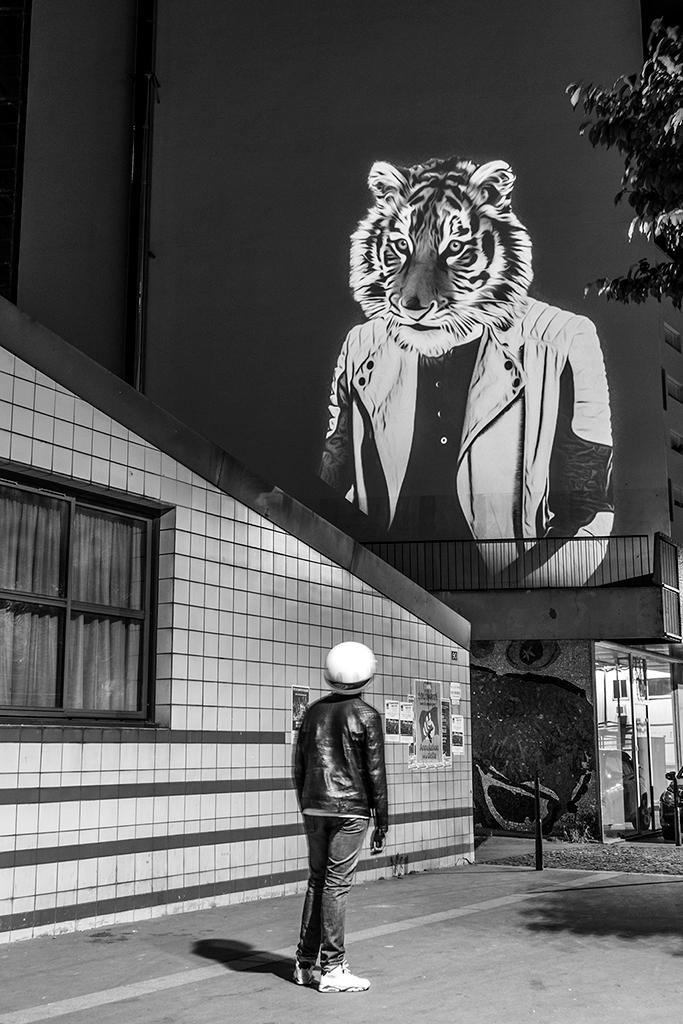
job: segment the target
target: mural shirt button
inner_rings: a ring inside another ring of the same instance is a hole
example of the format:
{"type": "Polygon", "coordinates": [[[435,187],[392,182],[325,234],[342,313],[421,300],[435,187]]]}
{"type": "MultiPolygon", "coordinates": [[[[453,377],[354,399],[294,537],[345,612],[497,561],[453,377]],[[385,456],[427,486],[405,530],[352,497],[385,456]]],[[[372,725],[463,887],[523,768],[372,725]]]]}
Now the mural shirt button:
{"type": "Polygon", "coordinates": [[[509,359],[504,362],[504,369],[509,370],[513,369],[513,362],[509,359]]]}
{"type": "Polygon", "coordinates": [[[366,364],[367,369],[370,370],[374,367],[374,361],[372,360],[368,360],[366,364]]]}
{"type": "Polygon", "coordinates": [[[438,388],[440,388],[441,384],[440,380],[435,382],[435,387],[438,388]]]}
{"type": "Polygon", "coordinates": [[[521,381],[520,377],[515,377],[512,382],[512,386],[516,389],[520,387],[521,383],[521,381]]]}
{"type": "Polygon", "coordinates": [[[366,382],[364,377],[360,377],[358,380],[359,385],[364,385],[365,383],[366,382]]]}
{"type": "Polygon", "coordinates": [[[440,439],[440,442],[442,445],[447,443],[448,440],[446,436],[442,436],[440,439]]]}

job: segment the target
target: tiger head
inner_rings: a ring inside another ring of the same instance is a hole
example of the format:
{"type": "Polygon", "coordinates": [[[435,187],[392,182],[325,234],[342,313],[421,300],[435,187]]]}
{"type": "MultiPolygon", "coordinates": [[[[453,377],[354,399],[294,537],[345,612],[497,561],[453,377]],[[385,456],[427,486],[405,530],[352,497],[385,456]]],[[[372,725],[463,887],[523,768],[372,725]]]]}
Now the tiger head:
{"type": "Polygon", "coordinates": [[[515,307],[525,298],[532,280],[531,244],[527,231],[511,210],[510,199],[515,177],[509,165],[499,160],[480,166],[451,157],[401,169],[384,162],[374,163],[367,182],[376,201],[351,237],[351,289],[368,318],[385,318],[391,333],[401,346],[429,356],[440,356],[456,345],[478,336],[486,326],[506,329],[515,318],[515,307]]]}

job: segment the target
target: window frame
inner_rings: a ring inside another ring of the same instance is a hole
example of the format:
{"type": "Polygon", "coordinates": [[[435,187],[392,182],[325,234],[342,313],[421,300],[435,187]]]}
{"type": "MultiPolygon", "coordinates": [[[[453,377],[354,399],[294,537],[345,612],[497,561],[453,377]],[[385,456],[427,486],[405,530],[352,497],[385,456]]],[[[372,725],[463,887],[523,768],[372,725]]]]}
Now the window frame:
{"type": "Polygon", "coordinates": [[[663,338],[665,343],[676,352],[682,353],[683,347],[681,333],[666,322],[663,325],[663,338]]]}
{"type": "Polygon", "coordinates": [[[679,404],[683,404],[683,385],[675,378],[668,373],[666,373],[666,396],[671,398],[679,404]]]}
{"type": "Polygon", "coordinates": [[[676,431],[670,429],[669,436],[670,448],[678,454],[683,455],[683,436],[676,431]]]}
{"type": "Polygon", "coordinates": [[[56,700],[63,703],[68,645],[68,631],[72,611],[101,616],[118,617],[142,623],[142,630],[137,708],[129,711],[122,709],[86,709],[58,707],[0,706],[0,721],[9,724],[20,720],[41,721],[48,724],[70,723],[116,725],[153,724],[156,650],[152,639],[156,634],[158,594],[159,518],[170,509],[166,506],[156,506],[124,496],[119,498],[106,489],[92,490],[73,486],[71,480],[65,483],[15,475],[3,467],[0,471],[0,484],[21,491],[62,501],[67,505],[67,522],[63,542],[64,595],[57,597],[0,589],[0,601],[58,610],[63,617],[59,632],[57,651],[58,662],[56,700]],[[118,608],[73,599],[70,575],[70,554],[72,547],[75,516],[78,508],[136,520],[144,525],[145,549],[142,609],[118,608]]]}

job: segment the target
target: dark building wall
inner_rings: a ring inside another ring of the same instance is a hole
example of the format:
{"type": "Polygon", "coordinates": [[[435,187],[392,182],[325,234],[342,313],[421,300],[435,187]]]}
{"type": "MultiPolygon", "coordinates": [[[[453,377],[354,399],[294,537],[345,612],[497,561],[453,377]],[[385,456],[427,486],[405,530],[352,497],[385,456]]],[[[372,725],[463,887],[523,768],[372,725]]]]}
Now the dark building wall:
{"type": "Polygon", "coordinates": [[[327,420],[327,394],[338,349],[347,331],[364,317],[347,292],[348,236],[368,207],[367,172],[374,159],[408,162],[454,153],[481,161],[503,157],[517,172],[514,206],[534,241],[535,295],[593,318],[605,350],[615,432],[616,533],[669,529],[666,470],[661,441],[660,369],[652,354],[658,347],[659,324],[656,306],[623,309],[582,295],[586,280],[619,270],[640,253],[624,242],[629,211],[612,203],[621,170],[616,154],[593,150],[578,134],[579,116],[571,111],[564,89],[571,79],[606,82],[639,66],[642,51],[639,3],[613,0],[596,5],[588,0],[552,8],[540,1],[523,4],[363,2],[276,5],[264,0],[239,7],[210,1],[192,9],[173,0],[160,7],[157,57],[163,99],[156,113],[155,148],[147,388],[157,401],[306,498],[311,491],[327,420]]]}
{"type": "MultiPolygon", "coordinates": [[[[603,344],[614,430],[615,533],[669,532],[667,437],[662,421],[660,349],[663,313],[656,304],[625,308],[582,294],[586,280],[619,271],[646,250],[625,242],[629,208],[612,206],[622,166],[615,154],[591,149],[565,96],[566,83],[579,78],[607,83],[642,61],[640,7],[637,0],[582,1],[550,9],[539,0],[515,6],[496,3],[389,0],[280,4],[264,0],[237,7],[214,0],[194,5],[168,0],[159,6],[157,71],[161,84],[155,122],[146,389],[150,397],[307,502],[330,501],[328,512],[339,521],[339,500],[315,478],[327,419],[328,391],[339,346],[349,328],[364,319],[348,290],[348,239],[368,205],[367,171],[377,158],[407,163],[450,152],[481,161],[504,157],[518,174],[513,205],[534,241],[535,296],[594,319],[603,344]]],[[[21,307],[116,372],[123,373],[134,2],[35,0],[33,14],[19,297],[21,307]]],[[[372,525],[350,519],[345,528],[372,537],[372,525]]]]}
{"type": "Polygon", "coordinates": [[[128,195],[131,143],[131,105],[135,0],[33,0],[32,9],[18,298],[20,307],[115,372],[122,372],[124,361],[124,333],[128,195]]]}

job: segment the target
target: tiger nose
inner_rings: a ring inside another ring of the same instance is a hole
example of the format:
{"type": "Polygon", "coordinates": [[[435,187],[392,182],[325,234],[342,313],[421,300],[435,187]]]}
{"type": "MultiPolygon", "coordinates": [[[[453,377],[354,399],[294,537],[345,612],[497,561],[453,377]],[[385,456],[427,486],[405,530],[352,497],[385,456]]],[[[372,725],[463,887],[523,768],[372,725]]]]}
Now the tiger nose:
{"type": "Polygon", "coordinates": [[[431,300],[421,296],[416,292],[402,298],[402,304],[404,308],[413,311],[423,310],[429,307],[431,300]]]}
{"type": "Polygon", "coordinates": [[[427,310],[434,303],[437,293],[436,284],[432,267],[419,260],[410,270],[404,284],[401,302],[406,310],[414,312],[427,310]]]}

